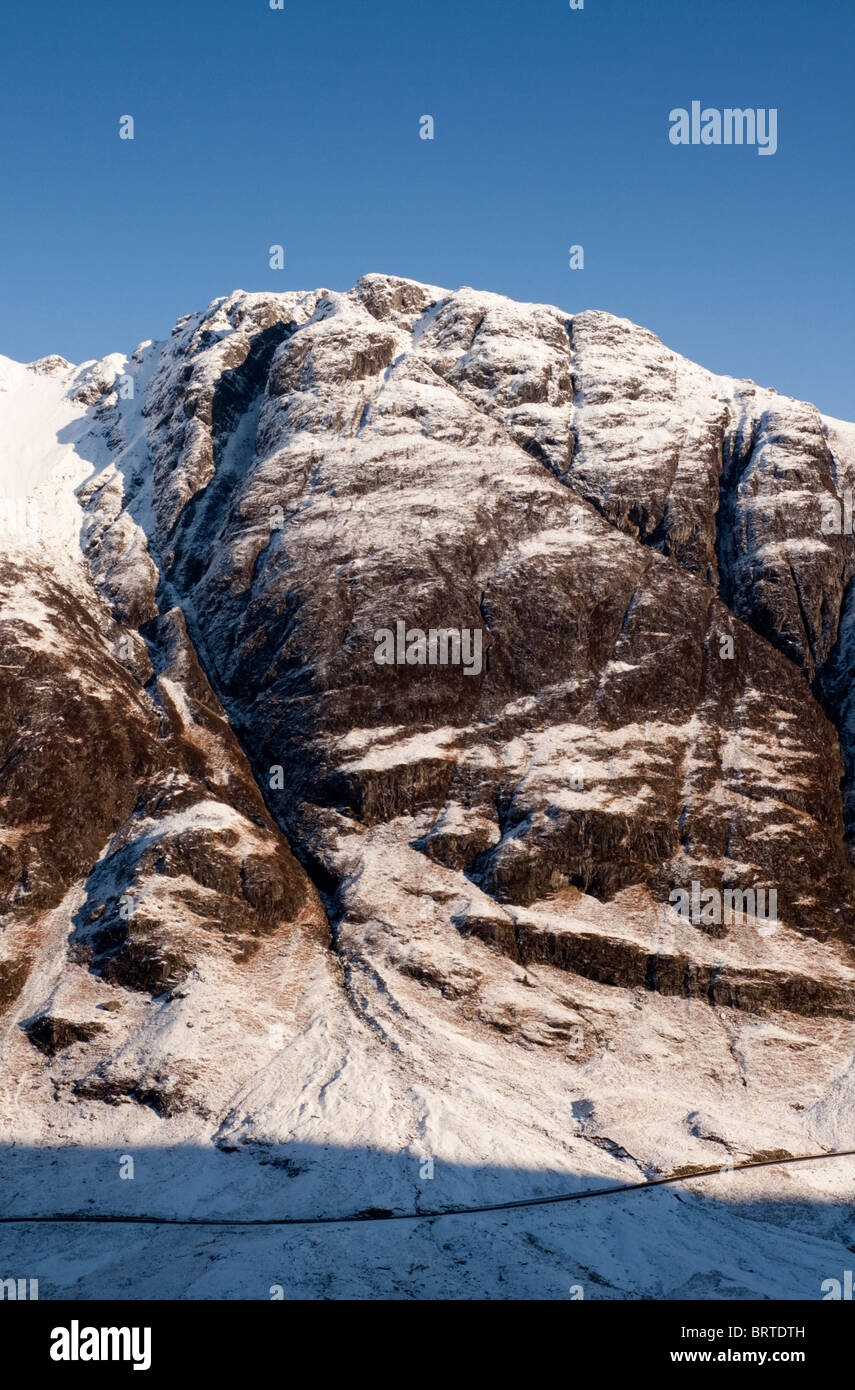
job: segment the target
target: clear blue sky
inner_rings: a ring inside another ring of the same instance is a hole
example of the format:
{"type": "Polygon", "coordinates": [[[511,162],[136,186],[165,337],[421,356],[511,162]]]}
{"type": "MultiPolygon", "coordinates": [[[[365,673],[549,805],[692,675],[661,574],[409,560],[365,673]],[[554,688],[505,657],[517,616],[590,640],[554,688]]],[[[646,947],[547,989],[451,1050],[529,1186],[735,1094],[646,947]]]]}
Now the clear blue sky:
{"type": "Polygon", "coordinates": [[[55,350],[77,362],[168,334],[176,318],[233,289],[348,288],[364,271],[382,270],[453,287],[466,284],[576,310],[601,307],[650,327],[672,347],[717,371],[745,376],[816,403],[826,412],[855,420],[853,245],[855,225],[855,2],[849,0],[587,0],[579,12],[563,0],[291,0],[274,12],[266,0],[153,0],[141,4],[46,1],[6,7],[0,27],[1,352],[25,361],[55,350]],[[780,148],[772,158],[746,147],[672,147],[667,113],[696,99],[711,107],[778,107],[780,148]],[[270,271],[266,249],[274,242],[286,246],[286,270],[270,271]],[[135,141],[119,141],[119,116],[135,116],[135,141]],[[585,270],[568,269],[568,247],[584,244],[585,270]],[[417,137],[422,114],[436,118],[434,142],[417,137]]]}

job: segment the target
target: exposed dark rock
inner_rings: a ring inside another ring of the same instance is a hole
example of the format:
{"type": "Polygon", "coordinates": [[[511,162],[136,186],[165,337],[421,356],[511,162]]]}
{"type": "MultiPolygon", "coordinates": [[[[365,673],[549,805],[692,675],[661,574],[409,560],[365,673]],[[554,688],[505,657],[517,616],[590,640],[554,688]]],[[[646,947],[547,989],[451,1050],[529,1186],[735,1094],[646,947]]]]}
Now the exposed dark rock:
{"type": "Polygon", "coordinates": [[[21,1025],[32,1044],[49,1057],[79,1042],[89,1042],[105,1029],[105,1025],[97,1021],[86,1022],[76,1021],[50,1015],[42,1015],[21,1025]]]}

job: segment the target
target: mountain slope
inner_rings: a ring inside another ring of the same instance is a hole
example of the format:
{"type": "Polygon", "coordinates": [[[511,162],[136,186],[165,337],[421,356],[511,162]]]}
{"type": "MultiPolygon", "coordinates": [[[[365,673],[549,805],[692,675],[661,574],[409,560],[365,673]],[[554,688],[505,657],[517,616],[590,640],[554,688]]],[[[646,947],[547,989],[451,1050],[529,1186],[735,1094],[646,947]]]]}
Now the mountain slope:
{"type": "MultiPolygon", "coordinates": [[[[627,321],[369,275],[348,293],[234,294],[179,322],[170,340],[77,369],[57,358],[23,368],[0,359],[1,487],[25,521],[7,540],[4,567],[2,922],[0,1001],[7,1142],[51,1145],[171,1146],[176,1210],[235,1201],[307,1214],[372,1207],[408,1210],[560,1190],[583,1173],[622,1180],[768,1152],[804,1152],[850,1144],[855,971],[849,825],[855,752],[851,714],[853,539],[823,530],[822,516],[855,471],[855,429],[766,389],[706,373],[627,321]],[[692,922],[673,909],[675,894],[692,887],[777,895],[777,913],[692,922]],[[431,629],[469,634],[469,662],[376,661],[400,622],[412,656],[426,656],[431,629]],[[184,1144],[217,1159],[210,1178],[191,1179],[184,1144]],[[443,1193],[420,1175],[428,1157],[446,1174],[443,1193]]],[[[836,1177],[777,1169],[763,1193],[837,1202],[836,1177]]],[[[109,1202],[144,1210],[154,1194],[115,1183],[109,1202]]]]}

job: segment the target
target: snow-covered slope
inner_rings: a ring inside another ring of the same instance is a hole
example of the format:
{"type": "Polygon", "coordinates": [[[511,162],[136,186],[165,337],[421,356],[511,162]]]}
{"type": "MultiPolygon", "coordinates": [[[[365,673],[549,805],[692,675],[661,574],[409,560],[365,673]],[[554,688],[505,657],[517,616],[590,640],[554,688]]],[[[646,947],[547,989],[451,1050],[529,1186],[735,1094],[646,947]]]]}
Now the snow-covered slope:
{"type": "MultiPolygon", "coordinates": [[[[855,774],[851,536],[824,531],[821,517],[855,474],[855,428],[754,384],[712,376],[628,321],[370,275],[348,293],[234,294],[179,322],[170,339],[76,368],[57,358],[23,367],[0,358],[0,492],[14,504],[2,567],[0,1028],[3,1208],[310,1216],[482,1204],[754,1158],[855,1147],[853,877],[846,840],[855,774]],[[376,662],[378,632],[456,629],[484,641],[479,666],[376,662]],[[668,902],[690,885],[777,893],[777,917],[692,924],[668,902]],[[118,1154],[137,1155],[135,1181],[118,1181],[118,1154]]],[[[809,1296],[851,1246],[851,1159],[695,1181],[690,1190],[415,1226],[362,1226],[352,1253],[324,1226],[281,1258],[281,1245],[218,1236],[236,1296],[284,1283],[292,1293],[563,1297],[579,1281],[589,1296],[809,1296]]],[[[46,1293],[221,1296],[223,1282],[160,1236],[96,1250],[87,1231],[49,1235],[6,1227],[0,1245],[39,1262],[46,1293]]]]}

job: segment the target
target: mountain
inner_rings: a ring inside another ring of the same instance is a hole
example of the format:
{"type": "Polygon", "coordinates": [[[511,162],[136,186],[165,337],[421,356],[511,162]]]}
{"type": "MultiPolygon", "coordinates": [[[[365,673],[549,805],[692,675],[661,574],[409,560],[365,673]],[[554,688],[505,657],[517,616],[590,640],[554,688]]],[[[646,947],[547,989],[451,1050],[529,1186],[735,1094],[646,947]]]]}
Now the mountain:
{"type": "Polygon", "coordinates": [[[855,428],[765,387],[708,373],[626,320],[368,274],[349,293],[235,293],[178,322],[170,339],[76,368],[57,356],[24,366],[0,357],[2,831],[0,835],[0,1134],[6,1213],[97,1211],[260,1217],[377,1216],[361,1226],[296,1228],[240,1237],[222,1230],[192,1256],[180,1229],[107,1238],[104,1228],[4,1228],[9,1261],[41,1263],[44,1296],[267,1297],[268,1285],[311,1296],[567,1297],[570,1284],[592,1297],[818,1297],[820,1281],[844,1266],[854,1239],[850,1159],[758,1169],[596,1202],[384,1225],[381,1215],[506,1202],[706,1168],[855,1147],[855,717],[855,548],[850,532],[855,428]]]}

